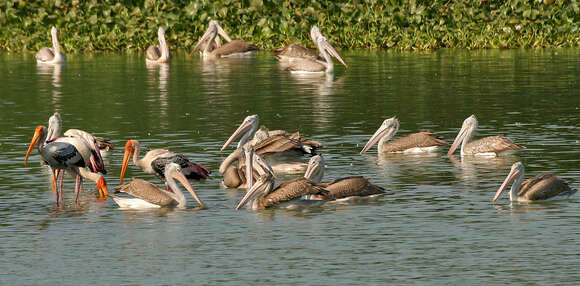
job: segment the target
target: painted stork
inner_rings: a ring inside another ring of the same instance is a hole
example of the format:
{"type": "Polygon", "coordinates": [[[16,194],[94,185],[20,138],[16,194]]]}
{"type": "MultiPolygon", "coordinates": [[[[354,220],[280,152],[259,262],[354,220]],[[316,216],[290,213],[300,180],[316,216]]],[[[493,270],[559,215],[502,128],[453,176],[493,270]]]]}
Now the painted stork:
{"type": "Polygon", "coordinates": [[[420,153],[436,151],[441,146],[449,145],[448,143],[429,131],[422,131],[391,141],[387,141],[394,136],[399,129],[399,122],[396,116],[385,120],[375,133],[371,137],[360,153],[365,153],[378,142],[378,154],[389,153],[420,153]]]}
{"type": "Polygon", "coordinates": [[[164,149],[154,149],[147,152],[143,158],[139,159],[140,145],[137,140],[127,140],[123,159],[120,177],[120,182],[123,183],[123,180],[130,158],[133,157],[133,163],[140,168],[146,173],[155,175],[162,180],[165,181],[165,169],[167,164],[171,163],[175,163],[179,165],[183,174],[189,179],[198,180],[206,179],[211,172],[203,166],[193,162],[189,161],[185,155],[164,149]]]}
{"type": "Polygon", "coordinates": [[[37,52],[35,57],[38,63],[43,64],[57,64],[64,63],[66,59],[65,55],[61,51],[60,45],[58,39],[58,33],[56,27],[53,26],[51,29],[51,33],[53,48],[45,47],[37,52]]]}
{"type": "Polygon", "coordinates": [[[516,144],[508,138],[501,136],[493,136],[485,137],[475,141],[469,142],[478,126],[478,122],[474,114],[465,119],[459,132],[448,152],[448,155],[452,155],[461,143],[461,156],[471,155],[484,156],[496,156],[501,153],[518,150],[525,147],[516,144]]]}
{"type": "Polygon", "coordinates": [[[520,162],[517,162],[512,165],[510,172],[496,193],[493,199],[494,203],[499,198],[509,184],[513,182],[509,194],[510,201],[529,202],[544,200],[562,199],[566,199],[577,192],[576,188],[572,190],[566,181],[552,174],[540,174],[525,181],[523,181],[525,169],[524,165],[520,162]]]}
{"type": "Polygon", "coordinates": [[[181,209],[185,209],[187,200],[175,181],[176,178],[199,203],[201,208],[204,208],[204,204],[197,195],[185,176],[182,172],[180,166],[175,163],[170,163],[165,166],[164,176],[168,185],[173,192],[167,191],[149,182],[139,179],[134,178],[131,182],[123,184],[115,188],[115,193],[123,192],[132,196],[134,198],[129,198],[113,196],[113,200],[122,208],[140,209],[149,208],[157,208],[169,206],[175,206],[181,209]]]}

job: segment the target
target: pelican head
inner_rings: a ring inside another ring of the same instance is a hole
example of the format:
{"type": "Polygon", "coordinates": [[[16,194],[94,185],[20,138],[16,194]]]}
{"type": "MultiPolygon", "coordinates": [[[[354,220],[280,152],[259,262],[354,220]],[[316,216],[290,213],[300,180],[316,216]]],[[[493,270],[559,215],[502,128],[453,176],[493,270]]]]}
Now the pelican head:
{"type": "MultiPolygon", "coordinates": [[[[205,206],[196,193],[194,189],[191,185],[188,180],[182,172],[181,167],[177,164],[172,162],[166,165],[164,173],[166,178],[171,178],[175,179],[180,182],[197,201],[203,209],[204,205],[205,206]]],[[[177,189],[174,182],[171,182],[171,180],[168,180],[168,185],[172,184],[171,188],[175,190],[177,189]]]]}
{"type": "Polygon", "coordinates": [[[270,173],[263,173],[259,178],[255,184],[250,188],[240,202],[236,207],[236,210],[238,210],[248,203],[250,199],[251,199],[259,195],[264,196],[271,192],[274,186],[274,176],[270,173]]]}
{"type": "MultiPolygon", "coordinates": [[[[204,34],[198,42],[194,48],[194,52],[201,49],[203,44],[207,44],[203,48],[203,52],[210,52],[212,43],[216,38],[218,34],[225,38],[228,42],[232,41],[228,34],[225,32],[216,20],[211,20],[209,23],[208,28],[204,34]]],[[[220,41],[216,41],[216,46],[222,45],[220,41]]]]}
{"type": "Polygon", "coordinates": [[[383,121],[382,125],[378,129],[372,136],[364,147],[361,151],[361,154],[366,152],[379,141],[379,153],[381,152],[383,143],[393,137],[399,129],[399,123],[398,119],[394,116],[383,121]]]}
{"type": "Polygon", "coordinates": [[[315,25],[313,26],[312,27],[310,33],[311,38],[314,43],[318,43],[317,42],[318,37],[322,36],[320,29],[315,25]]]}
{"type": "Polygon", "coordinates": [[[243,133],[246,133],[240,140],[238,144],[238,148],[242,146],[248,141],[249,137],[253,135],[257,129],[259,123],[259,119],[258,115],[251,115],[246,117],[242,123],[236,130],[229,138],[225,143],[220,150],[222,151],[228,146],[237,138],[243,133]]]}
{"type": "Polygon", "coordinates": [[[125,147],[124,155],[122,163],[122,167],[120,177],[120,182],[122,185],[124,176],[128,165],[131,158],[135,152],[136,148],[139,148],[139,142],[136,140],[127,140],[125,147]]]}
{"type": "Polygon", "coordinates": [[[463,121],[462,127],[450,148],[447,154],[450,155],[454,153],[457,148],[461,143],[462,146],[462,154],[463,152],[463,147],[473,135],[474,131],[478,128],[478,122],[475,115],[471,115],[463,121]]]}
{"type": "Polygon", "coordinates": [[[47,134],[46,140],[49,140],[54,139],[60,136],[61,136],[62,129],[61,124],[62,126],[62,122],[60,114],[56,112],[49,118],[47,134]]]}
{"type": "Polygon", "coordinates": [[[324,171],[325,161],[322,155],[314,155],[309,161],[308,167],[304,175],[305,178],[309,179],[314,182],[320,183],[321,182],[324,175],[324,171]]]}
{"type": "Polygon", "coordinates": [[[164,40],[165,36],[165,29],[163,27],[159,27],[158,30],[158,37],[159,39],[163,38],[164,40]]]}
{"type": "Polygon", "coordinates": [[[520,187],[522,179],[524,175],[525,168],[522,162],[517,162],[512,165],[510,172],[496,193],[492,201],[495,202],[501,195],[505,189],[510,183],[514,182],[511,188],[510,195],[510,201],[517,200],[517,196],[516,192],[520,187]]]}

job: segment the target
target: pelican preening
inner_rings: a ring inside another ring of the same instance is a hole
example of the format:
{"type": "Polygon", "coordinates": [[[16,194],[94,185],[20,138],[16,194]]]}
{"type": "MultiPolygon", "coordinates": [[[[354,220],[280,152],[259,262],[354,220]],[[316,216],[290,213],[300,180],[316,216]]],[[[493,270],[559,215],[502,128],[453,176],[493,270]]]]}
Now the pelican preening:
{"type": "Polygon", "coordinates": [[[448,155],[453,154],[461,142],[461,156],[470,155],[496,156],[500,153],[508,151],[512,151],[522,149],[523,147],[514,143],[514,142],[507,138],[502,136],[489,136],[475,141],[469,142],[478,126],[478,123],[475,115],[470,115],[463,123],[461,129],[458,134],[448,152],[448,155]]]}
{"type": "Polygon", "coordinates": [[[236,57],[241,57],[249,55],[261,49],[254,45],[248,43],[242,40],[232,40],[219,24],[216,20],[210,20],[208,28],[194,48],[194,52],[200,49],[201,56],[204,58],[236,57]],[[220,46],[221,41],[219,41],[218,34],[222,36],[228,42],[220,46]]]}
{"type": "Polygon", "coordinates": [[[396,116],[385,120],[376,132],[371,137],[360,153],[365,153],[378,142],[378,154],[389,153],[419,153],[435,151],[441,146],[446,146],[448,143],[429,131],[423,131],[415,133],[409,135],[392,141],[387,141],[395,135],[399,128],[399,122],[396,116]]]}
{"type": "Polygon", "coordinates": [[[154,174],[161,179],[165,181],[165,169],[167,164],[171,163],[175,163],[179,165],[183,174],[189,179],[199,180],[206,179],[211,172],[203,166],[193,162],[189,161],[185,155],[177,153],[164,149],[154,149],[147,152],[143,158],[139,159],[140,145],[137,140],[128,140],[125,145],[125,149],[120,177],[120,182],[123,183],[123,178],[132,155],[133,159],[133,163],[140,168],[146,173],[150,174],[154,174]]]}
{"type": "Polygon", "coordinates": [[[526,202],[555,199],[565,199],[576,193],[576,189],[572,190],[569,186],[567,182],[552,174],[540,174],[527,180],[522,183],[524,176],[525,167],[521,162],[517,162],[512,165],[510,172],[496,193],[493,199],[494,203],[498,199],[509,184],[513,182],[509,194],[510,201],[526,202]]]}
{"type": "Polygon", "coordinates": [[[64,54],[61,51],[60,45],[58,39],[58,33],[56,27],[53,26],[51,29],[51,36],[53,47],[51,48],[46,47],[41,49],[37,52],[35,57],[38,63],[49,64],[59,64],[65,62],[66,58],[64,54]]]}
{"type": "Polygon", "coordinates": [[[146,63],[153,64],[166,63],[170,61],[170,54],[169,49],[166,42],[165,35],[165,30],[161,27],[158,28],[158,34],[159,46],[152,45],[147,48],[146,53],[146,63]]]}
{"type": "Polygon", "coordinates": [[[157,208],[169,206],[175,206],[182,209],[186,208],[186,198],[176,183],[174,179],[177,179],[190,193],[199,203],[201,208],[205,206],[195,192],[193,187],[189,183],[186,177],[183,173],[179,165],[175,163],[170,163],[165,166],[164,176],[168,185],[173,192],[167,191],[153,184],[143,180],[134,178],[131,182],[123,184],[115,188],[115,193],[124,192],[134,197],[128,198],[113,196],[113,200],[122,208],[140,209],[149,208],[157,208]]]}
{"type": "MultiPolygon", "coordinates": [[[[25,166],[32,150],[36,145],[43,161],[51,167],[53,174],[53,186],[62,170],[68,171],[76,176],[75,194],[75,201],[77,201],[82,187],[82,179],[86,178],[96,183],[101,198],[107,198],[108,192],[106,181],[98,172],[106,174],[98,146],[95,150],[95,140],[90,133],[75,129],[65,132],[66,137],[61,137],[61,121],[59,113],[55,113],[49,120],[49,127],[47,128],[41,125],[37,127],[25,157],[25,166]]],[[[60,187],[56,194],[57,204],[62,198],[62,177],[60,187]]]]}
{"type": "MultiPolygon", "coordinates": [[[[321,60],[317,58],[313,58],[309,55],[300,57],[288,57],[288,62],[287,67],[291,72],[302,73],[324,73],[330,74],[334,72],[334,65],[331,56],[334,57],[346,67],[348,67],[338,53],[323,35],[319,31],[311,34],[320,54],[324,60],[321,60]]],[[[307,53],[303,51],[302,53],[306,55],[307,53]]],[[[316,26],[314,28],[318,29],[316,26]]]]}

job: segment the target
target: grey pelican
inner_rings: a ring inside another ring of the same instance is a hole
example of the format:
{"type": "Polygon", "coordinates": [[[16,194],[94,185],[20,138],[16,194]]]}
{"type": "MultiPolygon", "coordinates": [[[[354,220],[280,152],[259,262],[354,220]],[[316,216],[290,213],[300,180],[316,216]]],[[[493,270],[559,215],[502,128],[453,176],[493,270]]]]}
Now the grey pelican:
{"type": "Polygon", "coordinates": [[[449,155],[453,154],[461,142],[461,156],[469,155],[492,156],[496,156],[500,153],[508,151],[518,150],[525,147],[516,144],[508,138],[501,136],[489,136],[475,141],[469,142],[478,126],[478,123],[475,115],[470,115],[463,123],[461,129],[450,148],[447,154],[449,155]]]}
{"type": "MultiPolygon", "coordinates": [[[[25,165],[26,167],[28,158],[33,148],[38,144],[38,149],[42,159],[50,166],[53,171],[53,186],[60,172],[56,170],[66,170],[75,175],[76,174],[75,199],[78,203],[78,197],[81,191],[82,179],[86,178],[93,181],[97,184],[98,190],[101,198],[107,198],[108,192],[106,181],[101,175],[97,173],[96,166],[90,163],[95,160],[92,150],[85,140],[79,137],[52,137],[60,130],[60,126],[51,126],[55,120],[49,122],[49,128],[39,125],[36,129],[25,157],[25,165]]],[[[57,204],[59,201],[59,196],[62,200],[62,179],[61,181],[60,188],[57,194],[57,204]]],[[[55,118],[52,115],[51,119],[55,118]]]]}
{"type": "Polygon", "coordinates": [[[248,155],[254,163],[249,167],[258,166],[257,170],[260,175],[256,183],[252,185],[236,207],[237,211],[252,200],[251,208],[254,210],[261,210],[278,206],[283,203],[298,200],[302,200],[303,196],[316,195],[322,195],[328,192],[318,184],[309,179],[304,177],[292,180],[282,184],[274,189],[275,181],[273,171],[269,168],[265,168],[262,166],[268,166],[267,162],[261,159],[261,157],[250,152],[248,155]]]}
{"type": "Polygon", "coordinates": [[[170,53],[165,38],[165,30],[161,27],[158,28],[158,34],[159,46],[152,45],[147,48],[146,53],[146,63],[151,64],[166,63],[170,61],[170,53]]]}
{"type": "Polygon", "coordinates": [[[441,146],[449,145],[447,142],[439,138],[434,134],[428,131],[423,131],[411,134],[407,136],[388,142],[388,140],[394,136],[399,129],[399,122],[396,116],[385,120],[376,132],[372,136],[361,151],[361,154],[366,152],[378,142],[378,154],[389,153],[419,153],[435,151],[441,146]]]}
{"type": "Polygon", "coordinates": [[[513,182],[509,194],[510,201],[527,202],[554,199],[566,199],[578,191],[576,189],[572,190],[569,186],[567,182],[552,174],[539,174],[523,182],[525,168],[521,162],[517,162],[512,165],[510,172],[496,193],[493,199],[494,203],[498,199],[509,184],[513,182]]]}
{"type": "Polygon", "coordinates": [[[205,206],[197,195],[185,176],[182,172],[180,166],[175,163],[170,163],[165,166],[164,176],[168,185],[173,192],[167,191],[149,182],[139,179],[134,178],[131,182],[120,185],[115,188],[115,193],[124,192],[135,198],[128,198],[113,196],[113,200],[122,208],[142,209],[145,208],[158,208],[168,206],[175,206],[183,210],[186,206],[186,198],[176,183],[174,179],[177,179],[190,193],[198,202],[203,209],[205,206]]]}
{"type": "Polygon", "coordinates": [[[65,62],[66,58],[64,54],[61,51],[60,45],[58,39],[58,33],[56,27],[53,26],[51,29],[51,34],[53,47],[51,48],[45,47],[38,51],[35,56],[37,63],[54,64],[59,64],[65,62]]]}
{"type": "Polygon", "coordinates": [[[139,159],[140,145],[137,140],[127,140],[123,159],[120,177],[120,182],[123,183],[123,178],[132,155],[133,159],[133,163],[140,168],[146,173],[150,174],[154,174],[162,180],[166,181],[164,175],[166,165],[170,163],[175,163],[179,165],[183,174],[189,179],[199,180],[206,179],[211,172],[203,166],[193,162],[189,161],[185,155],[177,153],[164,149],[154,149],[147,152],[143,158],[139,159]]]}
{"type": "Polygon", "coordinates": [[[316,195],[309,196],[308,199],[313,200],[339,200],[343,201],[348,200],[354,200],[362,198],[371,198],[385,194],[385,189],[372,183],[366,178],[362,176],[352,176],[336,179],[327,183],[321,183],[324,173],[325,159],[320,155],[316,155],[310,159],[307,172],[305,173],[305,177],[308,178],[317,183],[327,191],[316,195]]]}
{"type": "Polygon", "coordinates": [[[194,52],[200,50],[202,58],[238,57],[248,55],[261,49],[254,45],[248,43],[242,40],[232,40],[222,28],[216,20],[211,20],[208,28],[202,37],[198,42],[194,48],[194,52]],[[225,38],[227,42],[223,46],[213,45],[218,34],[225,38]]]}
{"type": "MultiPolygon", "coordinates": [[[[314,60],[324,61],[324,59],[315,51],[299,45],[295,44],[290,44],[285,47],[277,49],[273,51],[274,56],[282,63],[287,65],[289,60],[292,58],[306,58],[314,60]]],[[[318,37],[322,35],[318,27],[313,25],[310,32],[310,37],[316,46],[318,37]]]]}
{"type": "Polygon", "coordinates": [[[338,53],[327,40],[326,38],[321,35],[319,35],[316,40],[316,44],[318,49],[320,53],[325,60],[323,61],[316,59],[309,58],[295,57],[289,58],[288,65],[288,70],[295,73],[321,73],[332,74],[334,71],[334,65],[331,56],[337,58],[343,65],[347,66],[338,53]]]}

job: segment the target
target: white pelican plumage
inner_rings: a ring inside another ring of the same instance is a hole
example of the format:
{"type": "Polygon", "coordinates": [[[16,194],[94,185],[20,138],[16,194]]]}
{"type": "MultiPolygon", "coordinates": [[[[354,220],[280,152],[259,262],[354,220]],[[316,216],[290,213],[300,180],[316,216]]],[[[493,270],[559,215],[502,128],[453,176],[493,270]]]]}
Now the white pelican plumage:
{"type": "Polygon", "coordinates": [[[47,47],[43,48],[37,52],[35,57],[38,63],[47,64],[59,64],[65,62],[66,58],[64,54],[62,53],[60,45],[58,39],[58,33],[56,27],[53,26],[51,29],[51,36],[53,47],[51,48],[47,47]]]}

